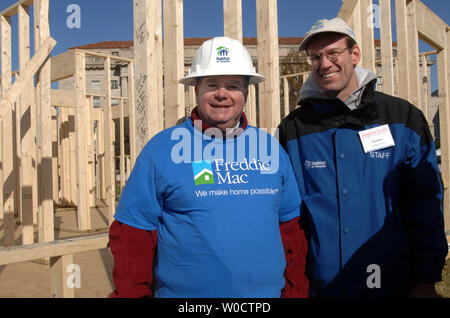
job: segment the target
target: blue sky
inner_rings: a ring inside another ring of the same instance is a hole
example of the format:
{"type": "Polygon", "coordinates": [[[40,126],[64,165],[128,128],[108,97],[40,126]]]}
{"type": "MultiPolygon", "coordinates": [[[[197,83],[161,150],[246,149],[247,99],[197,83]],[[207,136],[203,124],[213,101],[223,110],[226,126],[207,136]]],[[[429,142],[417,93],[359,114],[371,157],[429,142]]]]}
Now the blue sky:
{"type": "MultiPolygon", "coordinates": [[[[56,55],[64,52],[71,47],[103,41],[133,40],[133,0],[50,0],[50,24],[52,36],[58,43],[51,55],[56,55]],[[78,4],[81,10],[81,28],[71,28],[67,26],[66,21],[70,14],[65,12],[70,4],[78,4]]],[[[279,36],[303,36],[314,22],[322,18],[331,18],[336,16],[341,6],[342,0],[278,0],[278,28],[279,36]]],[[[184,0],[184,37],[208,37],[223,35],[223,23],[222,0],[184,0]]],[[[253,37],[257,36],[256,21],[256,0],[243,0],[243,31],[245,37],[253,37]]],[[[422,0],[422,2],[439,15],[446,23],[450,25],[450,0],[422,0]]],[[[16,0],[0,0],[0,12],[16,2],[16,0]]],[[[12,21],[13,29],[13,51],[18,44],[14,40],[17,36],[15,31],[18,19],[14,17],[12,21]]],[[[431,49],[426,45],[422,44],[421,51],[426,51],[431,49]]],[[[18,63],[13,60],[13,69],[18,63]]]]}

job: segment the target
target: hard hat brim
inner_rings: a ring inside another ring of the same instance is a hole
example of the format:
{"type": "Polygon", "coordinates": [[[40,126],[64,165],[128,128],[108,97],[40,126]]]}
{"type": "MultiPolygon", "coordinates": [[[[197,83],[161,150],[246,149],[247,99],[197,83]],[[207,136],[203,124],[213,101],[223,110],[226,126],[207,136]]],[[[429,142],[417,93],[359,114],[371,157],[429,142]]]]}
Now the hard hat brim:
{"type": "Polygon", "coordinates": [[[265,77],[257,73],[249,74],[238,74],[235,72],[225,73],[223,72],[219,74],[215,73],[211,72],[213,73],[207,73],[197,74],[193,73],[186,76],[179,81],[180,83],[185,85],[188,86],[195,86],[197,82],[198,78],[210,76],[224,76],[229,75],[244,76],[249,78],[249,84],[251,85],[255,85],[265,81],[265,77]]]}

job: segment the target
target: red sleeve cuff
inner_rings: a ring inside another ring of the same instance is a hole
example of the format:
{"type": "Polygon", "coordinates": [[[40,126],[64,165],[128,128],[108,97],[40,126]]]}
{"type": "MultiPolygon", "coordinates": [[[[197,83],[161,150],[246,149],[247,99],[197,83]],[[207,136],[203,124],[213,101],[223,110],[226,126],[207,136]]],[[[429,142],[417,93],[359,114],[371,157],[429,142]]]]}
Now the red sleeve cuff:
{"type": "Polygon", "coordinates": [[[116,219],[111,225],[109,232],[109,241],[110,249],[114,259],[113,278],[115,289],[109,296],[111,298],[131,298],[152,297],[153,293],[151,289],[153,281],[153,262],[155,257],[157,244],[157,231],[148,231],[135,228],[119,222],[116,219]]]}
{"type": "Polygon", "coordinates": [[[282,293],[282,298],[307,298],[308,296],[309,282],[306,276],[305,271],[307,248],[307,242],[304,230],[303,229],[300,224],[300,216],[290,221],[286,222],[280,224],[280,230],[285,252],[286,262],[286,267],[284,275],[286,283],[282,293]]]}

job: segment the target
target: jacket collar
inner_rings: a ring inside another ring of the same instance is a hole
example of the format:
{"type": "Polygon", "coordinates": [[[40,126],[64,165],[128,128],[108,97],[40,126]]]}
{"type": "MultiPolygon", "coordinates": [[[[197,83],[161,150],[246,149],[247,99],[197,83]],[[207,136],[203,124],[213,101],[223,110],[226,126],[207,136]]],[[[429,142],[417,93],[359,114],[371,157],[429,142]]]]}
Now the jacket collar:
{"type": "Polygon", "coordinates": [[[360,97],[359,107],[353,110],[352,110],[341,100],[337,98],[322,98],[317,95],[301,100],[302,106],[308,114],[309,121],[316,124],[327,119],[333,121],[335,126],[338,127],[347,124],[352,124],[360,126],[368,125],[378,117],[378,110],[374,96],[376,83],[376,79],[373,79],[365,85],[365,87],[360,97]]]}

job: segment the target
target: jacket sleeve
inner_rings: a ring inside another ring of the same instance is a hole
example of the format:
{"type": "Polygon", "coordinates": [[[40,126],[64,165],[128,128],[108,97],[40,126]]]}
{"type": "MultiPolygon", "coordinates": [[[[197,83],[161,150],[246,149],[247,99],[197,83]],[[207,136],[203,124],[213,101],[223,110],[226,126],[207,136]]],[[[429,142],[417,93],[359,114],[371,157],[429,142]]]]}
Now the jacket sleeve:
{"type": "Polygon", "coordinates": [[[109,233],[109,246],[114,259],[113,280],[116,289],[110,294],[109,298],[134,298],[153,297],[152,287],[153,279],[153,262],[155,257],[157,244],[157,231],[148,231],[135,228],[115,220],[111,225],[109,233]]]}
{"type": "Polygon", "coordinates": [[[443,278],[441,274],[445,263],[445,257],[448,251],[444,228],[444,221],[442,204],[443,192],[437,163],[435,146],[425,118],[421,112],[412,112],[407,125],[417,133],[415,138],[413,133],[405,142],[407,142],[407,148],[406,160],[402,169],[402,181],[401,188],[403,200],[405,227],[410,245],[412,266],[411,271],[411,283],[431,283],[439,281],[443,278]]]}
{"type": "Polygon", "coordinates": [[[308,296],[309,282],[306,276],[305,271],[307,247],[307,242],[304,230],[300,225],[300,216],[287,222],[280,223],[280,230],[285,252],[286,262],[286,267],[284,275],[285,277],[285,286],[282,292],[282,298],[307,298],[308,296]]]}

